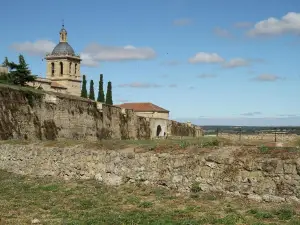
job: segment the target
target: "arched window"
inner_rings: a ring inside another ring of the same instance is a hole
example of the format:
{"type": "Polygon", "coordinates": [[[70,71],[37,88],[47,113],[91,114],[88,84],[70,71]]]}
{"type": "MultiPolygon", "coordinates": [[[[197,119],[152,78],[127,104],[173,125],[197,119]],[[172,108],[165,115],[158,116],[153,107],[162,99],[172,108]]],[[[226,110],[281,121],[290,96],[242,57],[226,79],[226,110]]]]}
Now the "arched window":
{"type": "Polygon", "coordinates": [[[75,75],[77,72],[77,64],[75,64],[75,75]]]}
{"type": "Polygon", "coordinates": [[[55,70],[55,66],[53,61],[51,64],[51,75],[54,76],[55,70]]]}
{"type": "Polygon", "coordinates": [[[63,64],[64,63],[60,62],[60,75],[63,75],[63,64]]]}
{"type": "Polygon", "coordinates": [[[69,75],[71,75],[72,62],[70,62],[69,65],[69,75]]]}

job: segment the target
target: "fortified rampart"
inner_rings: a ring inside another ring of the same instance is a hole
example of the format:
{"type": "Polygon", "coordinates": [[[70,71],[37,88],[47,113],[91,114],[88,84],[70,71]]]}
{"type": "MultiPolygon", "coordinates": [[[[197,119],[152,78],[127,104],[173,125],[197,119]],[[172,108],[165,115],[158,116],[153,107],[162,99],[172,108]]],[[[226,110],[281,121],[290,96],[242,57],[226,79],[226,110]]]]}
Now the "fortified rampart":
{"type": "Polygon", "coordinates": [[[195,136],[202,135],[201,128],[196,126],[180,123],[173,121],[153,118],[149,119],[137,116],[132,110],[127,110],[78,97],[57,93],[40,91],[29,88],[23,88],[12,86],[0,85],[0,140],[11,139],[49,140],[64,139],[90,140],[113,139],[149,139],[157,136],[164,136],[164,134],[179,136],[195,136]]]}

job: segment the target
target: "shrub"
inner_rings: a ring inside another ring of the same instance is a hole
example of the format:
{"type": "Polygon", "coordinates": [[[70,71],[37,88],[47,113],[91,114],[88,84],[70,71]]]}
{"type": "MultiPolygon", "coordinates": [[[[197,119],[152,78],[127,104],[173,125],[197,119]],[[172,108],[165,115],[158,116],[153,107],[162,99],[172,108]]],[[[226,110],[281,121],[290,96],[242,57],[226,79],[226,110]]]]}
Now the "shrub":
{"type": "Polygon", "coordinates": [[[197,193],[201,191],[200,184],[199,182],[194,182],[191,187],[190,191],[193,193],[197,193]]]}
{"type": "Polygon", "coordinates": [[[262,144],[259,148],[259,151],[262,153],[268,153],[269,152],[269,148],[267,146],[263,145],[262,144]]]}

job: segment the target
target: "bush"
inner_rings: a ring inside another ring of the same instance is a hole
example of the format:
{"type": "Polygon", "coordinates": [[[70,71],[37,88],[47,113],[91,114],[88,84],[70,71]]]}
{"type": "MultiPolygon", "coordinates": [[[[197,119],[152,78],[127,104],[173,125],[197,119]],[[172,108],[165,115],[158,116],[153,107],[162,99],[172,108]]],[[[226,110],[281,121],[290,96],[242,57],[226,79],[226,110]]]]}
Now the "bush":
{"type": "Polygon", "coordinates": [[[259,148],[259,151],[262,153],[268,153],[269,152],[269,148],[267,146],[263,145],[262,144],[259,148]]]}
{"type": "Polygon", "coordinates": [[[192,193],[197,193],[201,191],[200,184],[199,182],[194,182],[191,187],[191,189],[190,189],[192,193]]]}

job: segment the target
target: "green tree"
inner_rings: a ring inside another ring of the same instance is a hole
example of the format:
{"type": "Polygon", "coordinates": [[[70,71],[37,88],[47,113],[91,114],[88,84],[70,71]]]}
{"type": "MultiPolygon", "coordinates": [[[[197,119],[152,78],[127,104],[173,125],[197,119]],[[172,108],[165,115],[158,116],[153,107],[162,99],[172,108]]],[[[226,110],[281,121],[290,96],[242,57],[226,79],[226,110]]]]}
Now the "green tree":
{"type": "Polygon", "coordinates": [[[100,74],[99,88],[98,92],[98,96],[97,101],[100,102],[105,102],[105,97],[103,87],[103,74],[100,74]]]}
{"type": "Polygon", "coordinates": [[[112,84],[109,80],[107,87],[106,100],[106,104],[111,105],[113,105],[112,94],[112,84]]]}
{"type": "Polygon", "coordinates": [[[2,66],[8,67],[9,66],[9,62],[7,57],[5,57],[4,62],[3,60],[2,66]]]}
{"type": "Polygon", "coordinates": [[[23,55],[19,55],[19,64],[17,64],[13,62],[8,62],[8,65],[7,65],[10,69],[10,71],[8,75],[8,78],[9,82],[14,84],[17,85],[25,86],[27,82],[31,82],[35,80],[36,78],[36,76],[32,75],[24,58],[23,55]]]}
{"type": "Polygon", "coordinates": [[[92,79],[90,82],[90,86],[89,99],[94,100],[95,100],[94,87],[94,83],[92,79]]]}
{"type": "Polygon", "coordinates": [[[86,77],[87,76],[83,75],[82,88],[81,93],[81,97],[86,98],[87,98],[87,92],[86,83],[87,85],[86,77]]]}

